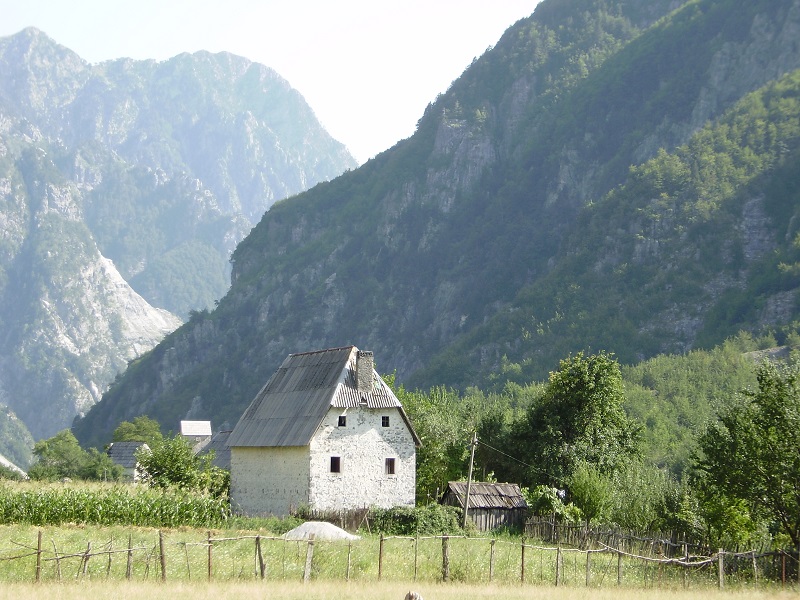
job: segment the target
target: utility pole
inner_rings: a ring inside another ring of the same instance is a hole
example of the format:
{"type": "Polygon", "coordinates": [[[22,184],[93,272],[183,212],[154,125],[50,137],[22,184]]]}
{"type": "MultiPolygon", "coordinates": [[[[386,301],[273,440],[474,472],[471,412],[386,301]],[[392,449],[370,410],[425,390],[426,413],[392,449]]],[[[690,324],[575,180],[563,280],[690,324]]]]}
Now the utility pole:
{"type": "Polygon", "coordinates": [[[477,433],[474,431],[472,441],[470,442],[471,450],[467,484],[464,502],[463,519],[462,528],[466,528],[467,524],[469,505],[470,491],[473,469],[475,449],[477,445],[477,433]]]}

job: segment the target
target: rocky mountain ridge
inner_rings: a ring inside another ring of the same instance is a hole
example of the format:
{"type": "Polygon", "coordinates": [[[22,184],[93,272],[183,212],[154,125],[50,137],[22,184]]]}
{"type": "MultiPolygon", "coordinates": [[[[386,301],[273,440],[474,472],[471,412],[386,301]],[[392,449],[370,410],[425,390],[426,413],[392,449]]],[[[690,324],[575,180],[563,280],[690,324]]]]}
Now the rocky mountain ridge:
{"type": "Polygon", "coordinates": [[[37,438],[51,435],[88,410],[127,363],[145,353],[193,312],[210,308],[229,286],[230,253],[272,203],[357,166],[345,147],[327,134],[299,93],[270,68],[227,53],[183,54],[163,62],[122,59],[92,65],[32,27],[0,41],[0,324],[0,395],[37,438]]]}

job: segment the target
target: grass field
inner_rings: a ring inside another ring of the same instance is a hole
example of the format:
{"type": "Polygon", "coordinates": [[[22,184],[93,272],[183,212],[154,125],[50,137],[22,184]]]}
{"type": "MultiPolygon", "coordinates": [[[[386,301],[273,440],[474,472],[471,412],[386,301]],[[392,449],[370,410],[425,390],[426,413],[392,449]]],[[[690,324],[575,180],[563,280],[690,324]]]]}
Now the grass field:
{"type": "Polygon", "coordinates": [[[521,583],[521,538],[511,537],[448,538],[449,581],[443,582],[443,540],[439,538],[385,538],[370,534],[354,542],[315,541],[310,571],[306,571],[309,545],[306,541],[286,541],[264,528],[249,530],[220,529],[211,531],[185,527],[161,530],[143,527],[108,527],[73,525],[50,527],[26,525],[0,526],[0,600],[26,598],[70,599],[129,598],[210,599],[268,597],[309,600],[328,598],[403,598],[411,588],[427,599],[515,598],[582,599],[674,598],[681,599],[798,597],[795,586],[770,583],[761,567],[757,579],[748,570],[726,576],[724,592],[717,590],[717,564],[691,569],[668,567],[626,557],[622,569],[615,553],[588,554],[564,549],[560,561],[560,586],[555,587],[556,552],[528,545],[524,554],[524,583],[521,583]],[[209,558],[213,554],[212,578],[209,582],[209,558]],[[264,580],[259,575],[259,562],[264,566],[264,580]],[[306,572],[311,581],[302,583],[306,572]]]}
{"type": "Polygon", "coordinates": [[[56,584],[3,584],[0,588],[0,600],[40,599],[55,600],[136,599],[203,600],[274,598],[285,600],[403,600],[407,591],[414,590],[421,594],[424,600],[467,600],[471,599],[518,600],[652,600],[664,598],[676,600],[748,600],[797,598],[797,591],[784,591],[777,588],[773,591],[753,591],[743,590],[719,591],[706,589],[693,591],[595,589],[543,586],[505,586],[450,584],[356,583],[311,582],[307,584],[282,582],[226,582],[209,584],[205,582],[186,583],[128,582],[75,582],[56,584]]]}

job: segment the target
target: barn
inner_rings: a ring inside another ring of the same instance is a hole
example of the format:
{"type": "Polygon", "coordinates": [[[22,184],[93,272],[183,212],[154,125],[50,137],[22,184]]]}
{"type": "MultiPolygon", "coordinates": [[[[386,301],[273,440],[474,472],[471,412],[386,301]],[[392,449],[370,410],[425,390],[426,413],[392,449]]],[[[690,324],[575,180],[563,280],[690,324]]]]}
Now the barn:
{"type": "Polygon", "coordinates": [[[414,506],[416,479],[415,460],[419,439],[399,400],[374,369],[373,353],[350,346],[289,355],[252,401],[229,436],[232,506],[239,514],[285,516],[301,506],[320,511],[342,511],[372,507],[386,508],[403,505],[414,506]]]}
{"type": "MultiPolygon", "coordinates": [[[[528,508],[527,504],[518,484],[502,483],[472,482],[469,487],[469,511],[468,516],[479,531],[490,531],[501,527],[518,528],[524,526],[528,508]]],[[[467,482],[461,482],[451,481],[441,499],[442,504],[460,507],[463,509],[467,490],[467,482]]]]}

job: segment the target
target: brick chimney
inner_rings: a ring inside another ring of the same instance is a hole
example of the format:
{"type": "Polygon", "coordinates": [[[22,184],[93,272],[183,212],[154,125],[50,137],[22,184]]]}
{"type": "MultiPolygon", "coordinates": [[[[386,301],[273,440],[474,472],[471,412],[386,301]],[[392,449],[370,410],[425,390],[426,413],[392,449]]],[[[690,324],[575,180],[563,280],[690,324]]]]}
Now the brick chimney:
{"type": "Polygon", "coordinates": [[[358,350],[357,355],[356,371],[357,390],[362,393],[368,393],[372,391],[373,387],[373,371],[374,367],[373,352],[369,351],[364,351],[358,350]]]}

